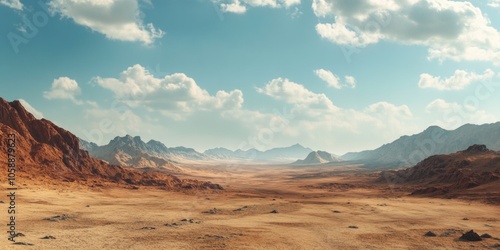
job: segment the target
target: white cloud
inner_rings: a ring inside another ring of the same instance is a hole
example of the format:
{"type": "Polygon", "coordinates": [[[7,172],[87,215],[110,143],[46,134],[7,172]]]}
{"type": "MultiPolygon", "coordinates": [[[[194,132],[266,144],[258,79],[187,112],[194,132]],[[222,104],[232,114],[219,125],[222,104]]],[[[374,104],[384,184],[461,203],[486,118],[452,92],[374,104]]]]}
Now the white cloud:
{"type": "Polygon", "coordinates": [[[303,107],[318,109],[334,110],[338,108],[333,105],[331,100],[324,94],[320,94],[314,93],[306,88],[302,85],[292,82],[285,78],[279,78],[271,80],[264,88],[258,88],[257,91],[264,94],[274,98],[278,100],[282,100],[288,103],[303,107]]]}
{"type": "Polygon", "coordinates": [[[464,61],[490,61],[500,66],[500,32],[492,26],[490,20],[484,15],[480,9],[469,2],[463,1],[433,0],[409,0],[403,1],[395,0],[371,1],[314,0],[312,6],[315,13],[318,17],[335,17],[334,22],[329,23],[324,21],[317,24],[316,29],[320,36],[337,44],[361,47],[384,40],[413,45],[420,45],[428,47],[428,59],[464,61]]]}
{"type": "Polygon", "coordinates": [[[352,76],[347,75],[346,77],[345,75],[345,80],[346,84],[352,88],[355,88],[356,87],[356,83],[357,83],[356,79],[352,76]]]}
{"type": "Polygon", "coordinates": [[[38,119],[42,119],[43,117],[43,113],[37,110],[33,107],[25,100],[23,99],[19,99],[19,101],[27,111],[31,113],[34,117],[38,119]]]}
{"type": "Polygon", "coordinates": [[[338,89],[340,89],[343,87],[349,87],[354,88],[356,85],[356,80],[353,76],[349,76],[349,75],[345,76],[345,84],[340,81],[339,77],[330,71],[328,70],[323,69],[319,69],[314,71],[315,74],[322,80],[327,83],[328,86],[338,89]]]}
{"type": "Polygon", "coordinates": [[[363,32],[361,32],[357,27],[349,28],[348,25],[341,20],[336,18],[336,23],[320,23],[316,25],[316,30],[321,37],[341,45],[362,46],[369,44],[378,42],[380,38],[379,36],[363,32]]]}
{"type": "Polygon", "coordinates": [[[60,13],[62,17],[73,19],[78,24],[89,28],[94,31],[104,34],[109,39],[134,42],[136,41],[148,45],[153,43],[155,39],[163,37],[165,33],[160,29],[155,28],[152,23],[144,24],[140,17],[139,0],[52,0],[49,4],[53,12],[60,13]]]}
{"type": "Polygon", "coordinates": [[[43,95],[46,99],[52,100],[53,99],[57,99],[70,100],[79,105],[84,103],[76,98],[77,95],[81,94],[81,90],[76,81],[67,77],[59,77],[53,81],[50,91],[45,91],[43,95]]]}
{"type": "Polygon", "coordinates": [[[473,82],[491,79],[495,74],[494,70],[488,69],[482,74],[477,74],[473,72],[469,72],[462,70],[456,70],[453,76],[442,80],[440,76],[433,76],[429,74],[425,73],[420,75],[420,79],[418,85],[421,88],[431,88],[439,90],[462,90],[473,82]]]}
{"type": "Polygon", "coordinates": [[[4,5],[13,9],[19,10],[23,10],[23,4],[19,1],[21,0],[0,0],[0,4],[3,5],[4,5]]]}
{"type": "Polygon", "coordinates": [[[339,79],[338,76],[337,76],[330,71],[322,69],[317,69],[319,70],[315,70],[314,72],[317,76],[328,84],[328,86],[333,87],[339,89],[341,88],[341,84],[339,79]]]}
{"type": "Polygon", "coordinates": [[[454,102],[448,102],[442,99],[437,99],[429,103],[426,107],[426,111],[434,121],[435,124],[444,128],[451,129],[455,129],[459,126],[465,123],[481,124],[486,123],[492,123],[498,121],[498,117],[478,108],[477,106],[456,103],[454,102]]]}
{"type": "Polygon", "coordinates": [[[313,10],[316,16],[320,17],[324,17],[330,14],[331,14],[332,4],[325,0],[313,0],[312,7],[313,10]]]}
{"type": "Polygon", "coordinates": [[[490,0],[488,4],[490,6],[496,8],[500,8],[500,0],[490,0]]]}
{"type": "Polygon", "coordinates": [[[416,128],[413,115],[409,107],[405,105],[398,106],[387,102],[381,102],[373,104],[362,110],[347,109],[336,106],[325,94],[319,93],[314,93],[302,85],[283,78],[278,78],[271,81],[257,91],[274,99],[283,101],[291,106],[290,112],[294,118],[287,128],[287,136],[313,144],[317,144],[317,140],[326,141],[324,145],[329,145],[340,148],[334,138],[343,141],[355,141],[359,144],[363,137],[369,137],[373,139],[371,142],[377,141],[382,143],[410,132],[416,132],[416,128]]]}
{"type": "Polygon", "coordinates": [[[374,104],[373,104],[368,107],[367,110],[368,111],[372,113],[379,114],[385,116],[390,116],[405,117],[409,118],[413,116],[412,113],[407,105],[397,106],[393,104],[386,102],[379,102],[374,104]]]}
{"type": "Polygon", "coordinates": [[[177,73],[165,76],[164,78],[157,78],[141,65],[134,65],[121,73],[119,78],[108,78],[96,77],[93,81],[100,86],[113,92],[116,98],[120,99],[132,106],[144,106],[153,109],[158,110],[165,115],[175,119],[182,119],[196,111],[224,110],[241,108],[243,103],[243,93],[238,89],[228,92],[221,90],[214,95],[210,95],[207,91],[199,87],[195,81],[191,78],[182,73],[177,73]]]}
{"type": "Polygon", "coordinates": [[[296,5],[300,4],[302,0],[211,0],[215,4],[219,4],[221,10],[225,12],[229,12],[239,14],[245,13],[247,11],[247,7],[260,7],[283,8],[289,8],[296,5]]]}
{"type": "Polygon", "coordinates": [[[247,9],[244,5],[241,4],[239,0],[235,0],[234,2],[227,4],[223,3],[220,5],[223,12],[227,12],[239,14],[245,13],[247,9]]]}

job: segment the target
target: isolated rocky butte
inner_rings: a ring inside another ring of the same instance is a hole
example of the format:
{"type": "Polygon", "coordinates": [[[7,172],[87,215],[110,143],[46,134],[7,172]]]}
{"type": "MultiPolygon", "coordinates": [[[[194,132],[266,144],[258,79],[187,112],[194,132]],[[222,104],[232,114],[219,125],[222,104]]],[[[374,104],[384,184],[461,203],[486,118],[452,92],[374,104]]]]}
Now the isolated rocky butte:
{"type": "Polygon", "coordinates": [[[490,193],[500,199],[500,194],[498,191],[500,187],[500,152],[496,152],[488,149],[485,145],[472,145],[466,149],[452,154],[432,156],[420,162],[413,167],[402,170],[394,171],[383,171],[378,181],[382,182],[412,184],[421,187],[412,193],[416,195],[441,194],[459,193],[463,190],[477,188],[486,188],[494,192],[490,193]]]}
{"type": "MultiPolygon", "coordinates": [[[[182,180],[174,176],[152,172],[146,172],[124,169],[90,157],[87,151],[81,150],[78,138],[69,132],[57,126],[50,121],[45,119],[38,120],[33,115],[26,111],[19,101],[8,102],[0,97],[0,144],[0,148],[7,149],[7,134],[16,134],[16,140],[17,175],[30,179],[45,180],[49,178],[53,180],[88,183],[92,180],[137,185],[160,186],[170,189],[194,188],[205,189],[222,189],[219,185],[195,180],[182,180]]],[[[7,154],[1,153],[0,162],[7,162],[7,154]]],[[[4,177],[7,171],[0,171],[0,176],[4,177]]]]}
{"type": "Polygon", "coordinates": [[[313,151],[303,160],[298,160],[292,164],[300,165],[317,164],[332,162],[338,162],[343,161],[332,154],[325,151],[313,151]]]}

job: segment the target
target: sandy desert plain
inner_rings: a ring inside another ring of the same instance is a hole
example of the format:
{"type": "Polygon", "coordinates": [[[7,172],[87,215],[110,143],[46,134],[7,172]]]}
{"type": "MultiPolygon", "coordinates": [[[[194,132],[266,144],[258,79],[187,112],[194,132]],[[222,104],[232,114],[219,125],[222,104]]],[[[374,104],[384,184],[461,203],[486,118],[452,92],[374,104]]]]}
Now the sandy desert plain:
{"type": "MultiPolygon", "coordinates": [[[[500,210],[497,204],[488,204],[482,200],[460,199],[426,198],[409,196],[408,188],[381,181],[375,182],[379,175],[373,170],[364,170],[356,166],[327,166],[305,167],[279,166],[242,166],[234,165],[206,166],[196,165],[185,167],[177,175],[182,178],[193,178],[221,184],[224,190],[174,192],[152,187],[139,187],[106,183],[92,187],[74,183],[45,180],[30,180],[19,177],[18,183],[23,183],[18,191],[17,231],[25,235],[15,240],[33,245],[12,245],[5,236],[0,242],[0,249],[493,249],[500,247],[500,210]],[[459,236],[472,229],[481,234],[486,233],[494,237],[475,242],[459,241],[459,236]],[[428,230],[437,233],[436,237],[423,236],[428,230]],[[41,239],[51,235],[56,239],[41,239]]],[[[0,205],[2,212],[8,208],[6,196],[0,205]]]]}

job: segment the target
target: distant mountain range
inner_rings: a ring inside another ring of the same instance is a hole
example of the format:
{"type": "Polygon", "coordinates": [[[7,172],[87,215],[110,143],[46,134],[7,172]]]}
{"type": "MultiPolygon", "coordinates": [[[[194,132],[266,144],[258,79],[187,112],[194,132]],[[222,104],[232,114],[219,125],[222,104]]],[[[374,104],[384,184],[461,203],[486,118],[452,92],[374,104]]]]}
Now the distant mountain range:
{"type": "Polygon", "coordinates": [[[413,165],[433,155],[448,154],[466,149],[473,144],[483,144],[493,150],[500,150],[500,122],[491,124],[477,125],[466,124],[454,130],[446,130],[436,126],[431,126],[421,133],[409,136],[403,136],[391,143],[382,146],[374,150],[369,150],[341,155],[342,160],[365,163],[369,166],[399,166],[404,165],[408,166],[413,165]]]}
{"type": "Polygon", "coordinates": [[[129,167],[160,167],[169,168],[173,167],[173,163],[188,160],[205,160],[207,157],[191,148],[179,147],[168,148],[162,143],[158,141],[152,140],[146,143],[138,136],[133,137],[129,135],[121,137],[116,137],[112,140],[107,145],[99,146],[93,143],[80,139],[80,146],[88,151],[92,156],[106,161],[112,164],[129,167]]]}
{"type": "Polygon", "coordinates": [[[349,161],[364,164],[368,167],[386,167],[411,166],[432,155],[447,154],[467,149],[472,144],[483,144],[494,150],[500,150],[500,122],[491,124],[477,125],[466,124],[455,130],[446,130],[433,125],[417,135],[403,136],[396,140],[373,150],[347,153],[339,157],[323,151],[314,151],[299,144],[292,145],[292,146],[261,151],[256,149],[242,150],[231,150],[219,147],[207,150],[201,153],[191,148],[181,147],[167,147],[159,141],[151,140],[146,143],[139,137],[133,137],[129,135],[115,138],[106,145],[100,146],[80,139],[80,147],[87,149],[92,156],[121,166],[152,167],[172,167],[172,163],[182,163],[196,161],[243,161],[248,162],[293,163],[298,165],[319,164],[329,162],[349,161]]]}
{"type": "Polygon", "coordinates": [[[99,146],[94,143],[80,139],[80,146],[88,151],[92,156],[106,161],[112,164],[129,167],[173,167],[172,163],[182,163],[196,161],[229,160],[233,160],[253,162],[288,162],[303,158],[313,150],[306,148],[298,144],[293,145],[289,147],[271,149],[266,151],[261,151],[254,149],[233,151],[225,148],[217,148],[206,150],[203,154],[191,148],[181,147],[168,147],[159,141],[151,140],[146,143],[138,136],[133,137],[129,135],[122,137],[116,137],[106,145],[99,146]]]}
{"type": "Polygon", "coordinates": [[[229,159],[236,160],[255,161],[278,162],[288,162],[303,158],[307,156],[313,150],[303,146],[299,144],[296,144],[289,147],[275,148],[268,150],[264,151],[260,151],[255,149],[251,149],[244,151],[239,149],[234,151],[224,148],[216,148],[207,150],[203,153],[213,159],[229,159]]]}
{"type": "Polygon", "coordinates": [[[323,151],[313,151],[303,160],[298,160],[292,164],[297,165],[310,165],[326,163],[333,162],[340,162],[343,160],[330,153],[323,151]]]}

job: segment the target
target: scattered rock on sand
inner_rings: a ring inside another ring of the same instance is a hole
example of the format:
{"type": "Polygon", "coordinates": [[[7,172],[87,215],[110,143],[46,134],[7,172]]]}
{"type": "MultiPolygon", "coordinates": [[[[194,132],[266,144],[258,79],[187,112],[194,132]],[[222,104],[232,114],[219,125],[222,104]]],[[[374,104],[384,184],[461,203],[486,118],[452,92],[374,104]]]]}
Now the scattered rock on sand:
{"type": "Polygon", "coordinates": [[[203,212],[201,213],[210,214],[216,214],[221,211],[216,208],[214,208],[203,212]]]}
{"type": "Polygon", "coordinates": [[[437,236],[437,234],[431,231],[429,231],[423,235],[429,237],[433,237],[437,236]]]}
{"type": "Polygon", "coordinates": [[[193,219],[183,219],[179,221],[182,221],[180,222],[194,223],[198,224],[202,222],[201,221],[197,221],[193,219]]]}
{"type": "Polygon", "coordinates": [[[470,230],[464,234],[459,238],[460,240],[469,241],[481,241],[482,239],[477,233],[472,230],[470,230]]]}
{"type": "Polygon", "coordinates": [[[40,239],[56,239],[56,237],[49,235],[47,236],[46,236],[40,239]]]}
{"type": "Polygon", "coordinates": [[[348,228],[357,229],[358,229],[358,226],[351,225],[353,226],[348,226],[348,228]]]}
{"type": "Polygon", "coordinates": [[[153,230],[157,228],[153,227],[143,227],[140,229],[145,230],[153,230]]]}
{"type": "Polygon", "coordinates": [[[65,214],[61,215],[59,215],[48,218],[43,219],[46,220],[57,222],[66,220],[72,218],[72,216],[65,214]]]}
{"type": "Polygon", "coordinates": [[[221,239],[225,239],[229,237],[219,235],[211,234],[206,234],[197,238],[210,238],[221,239]]]}
{"type": "Polygon", "coordinates": [[[20,245],[33,246],[34,244],[26,242],[16,242],[12,244],[16,245],[20,245]]]}
{"type": "Polygon", "coordinates": [[[452,229],[448,229],[448,230],[444,232],[439,236],[444,237],[448,237],[457,233],[462,233],[463,235],[463,230],[452,229]]]}
{"type": "Polygon", "coordinates": [[[486,233],[484,234],[483,234],[479,237],[484,238],[492,238],[492,236],[486,233]]]}

